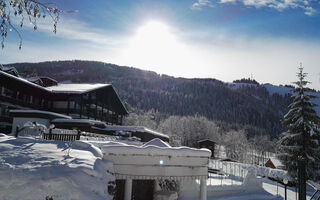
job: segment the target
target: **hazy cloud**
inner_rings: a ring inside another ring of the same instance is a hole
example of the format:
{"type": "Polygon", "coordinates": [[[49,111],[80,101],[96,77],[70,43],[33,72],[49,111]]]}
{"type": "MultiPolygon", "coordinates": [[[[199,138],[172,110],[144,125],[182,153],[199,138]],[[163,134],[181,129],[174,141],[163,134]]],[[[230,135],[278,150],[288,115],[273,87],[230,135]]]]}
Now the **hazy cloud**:
{"type": "MultiPolygon", "coordinates": [[[[82,21],[70,18],[65,18],[61,17],[58,23],[57,28],[57,32],[55,35],[53,32],[53,22],[49,19],[40,20],[36,23],[38,28],[37,31],[45,33],[51,36],[60,38],[68,40],[88,42],[88,43],[96,45],[106,45],[111,46],[118,45],[121,40],[120,36],[109,33],[102,29],[98,28],[93,28],[88,24],[82,21]]],[[[33,31],[34,24],[26,23],[23,29],[19,29],[20,22],[16,17],[12,21],[15,27],[18,27],[18,30],[22,33],[28,29],[33,31]]]]}
{"type": "MultiPolygon", "coordinates": [[[[313,0],[217,0],[216,2],[223,4],[228,3],[240,3],[246,6],[251,7],[261,8],[262,7],[266,7],[275,9],[279,11],[282,11],[286,9],[294,9],[299,8],[303,10],[305,14],[310,16],[315,14],[317,12],[315,8],[311,6],[313,0]]],[[[192,6],[193,9],[196,9],[201,10],[202,7],[208,7],[208,6],[212,7],[213,5],[212,0],[197,0],[192,6]]]]}
{"type": "Polygon", "coordinates": [[[209,0],[198,0],[192,5],[191,9],[196,10],[201,10],[203,6],[204,7],[213,7],[213,5],[211,1],[209,0]]]}
{"type": "Polygon", "coordinates": [[[112,36],[108,33],[100,29],[93,28],[89,25],[83,22],[73,19],[61,19],[58,24],[57,30],[57,34],[53,34],[52,31],[53,30],[51,21],[47,21],[40,24],[39,25],[39,31],[47,32],[48,33],[54,36],[70,40],[75,40],[88,42],[99,45],[114,45],[116,44],[118,40],[115,40],[116,36],[112,36]]]}

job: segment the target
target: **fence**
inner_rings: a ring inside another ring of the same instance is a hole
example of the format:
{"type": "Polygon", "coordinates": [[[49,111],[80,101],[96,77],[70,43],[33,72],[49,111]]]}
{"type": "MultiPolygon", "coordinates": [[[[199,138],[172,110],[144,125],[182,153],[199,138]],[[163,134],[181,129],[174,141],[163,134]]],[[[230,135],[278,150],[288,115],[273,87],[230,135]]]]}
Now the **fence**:
{"type": "Polygon", "coordinates": [[[99,134],[87,132],[82,132],[78,130],[60,129],[54,128],[53,130],[52,128],[48,129],[44,126],[35,124],[36,123],[33,123],[28,126],[23,126],[25,127],[20,128],[17,125],[15,132],[15,137],[22,136],[30,136],[39,139],[50,140],[67,141],[71,141],[80,140],[80,136],[82,140],[89,140],[108,141],[114,141],[121,140],[121,136],[116,136],[99,134]]]}
{"type": "Polygon", "coordinates": [[[288,175],[286,171],[279,169],[274,169],[256,165],[240,163],[216,160],[211,159],[209,163],[209,168],[218,170],[220,173],[226,177],[229,177],[235,180],[243,181],[247,174],[249,168],[254,168],[258,176],[273,178],[271,179],[276,180],[282,182],[284,178],[288,178],[290,182],[291,181],[288,175]]]}
{"type": "Polygon", "coordinates": [[[209,164],[209,178],[207,184],[210,185],[214,186],[223,185],[241,185],[244,179],[248,172],[247,167],[245,164],[232,162],[223,161],[210,159],[209,164]]]}
{"type": "Polygon", "coordinates": [[[46,140],[50,140],[67,141],[71,141],[80,140],[80,131],[75,130],[59,129],[49,129],[49,131],[47,132],[43,132],[42,134],[42,138],[46,140]]]}
{"type": "Polygon", "coordinates": [[[245,164],[233,162],[222,161],[218,160],[214,160],[210,159],[209,164],[209,168],[218,170],[221,174],[227,175],[229,176],[233,176],[239,179],[243,180],[247,174],[248,170],[247,169],[247,165],[245,164]]]}
{"type": "Polygon", "coordinates": [[[93,133],[87,132],[81,132],[81,140],[89,140],[106,141],[116,141],[120,140],[120,136],[105,135],[93,133]]]}

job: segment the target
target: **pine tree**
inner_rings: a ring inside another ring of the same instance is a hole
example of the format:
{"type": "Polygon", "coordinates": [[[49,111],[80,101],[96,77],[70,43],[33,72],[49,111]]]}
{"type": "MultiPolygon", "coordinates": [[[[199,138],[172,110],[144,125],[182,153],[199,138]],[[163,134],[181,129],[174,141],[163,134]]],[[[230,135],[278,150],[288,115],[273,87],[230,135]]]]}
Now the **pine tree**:
{"type": "Polygon", "coordinates": [[[293,83],[297,86],[293,90],[294,94],[292,96],[293,102],[289,106],[289,110],[282,122],[287,127],[288,131],[281,134],[279,142],[279,152],[278,157],[287,169],[289,174],[294,178],[296,178],[298,173],[297,170],[297,166],[298,156],[303,156],[306,160],[307,179],[315,179],[318,173],[320,162],[320,145],[319,147],[320,136],[319,125],[320,119],[313,108],[316,105],[310,101],[314,96],[310,94],[310,90],[306,86],[309,82],[305,80],[308,74],[303,72],[303,67],[300,65],[298,74],[297,72],[298,81],[293,83]]]}

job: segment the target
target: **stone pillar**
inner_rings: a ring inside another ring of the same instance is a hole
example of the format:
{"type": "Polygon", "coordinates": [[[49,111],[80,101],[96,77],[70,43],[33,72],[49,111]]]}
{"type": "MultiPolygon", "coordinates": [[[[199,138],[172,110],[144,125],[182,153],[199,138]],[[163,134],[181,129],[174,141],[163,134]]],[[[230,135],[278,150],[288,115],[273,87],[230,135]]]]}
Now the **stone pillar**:
{"type": "Polygon", "coordinates": [[[207,200],[207,182],[206,178],[202,178],[200,181],[200,200],[207,200]]]}
{"type": "Polygon", "coordinates": [[[124,200],[131,200],[132,192],[132,179],[126,179],[125,182],[125,193],[124,200]]]}

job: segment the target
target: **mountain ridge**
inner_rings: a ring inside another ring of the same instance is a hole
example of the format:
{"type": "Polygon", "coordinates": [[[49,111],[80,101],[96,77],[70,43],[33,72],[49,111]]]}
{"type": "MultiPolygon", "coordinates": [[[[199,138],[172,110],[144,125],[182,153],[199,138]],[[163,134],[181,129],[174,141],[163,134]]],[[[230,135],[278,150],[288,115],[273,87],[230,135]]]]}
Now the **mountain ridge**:
{"type": "Polygon", "coordinates": [[[71,61],[58,61],[35,63],[15,63],[7,65],[16,67],[19,72],[25,77],[36,76],[49,76],[61,82],[86,83],[109,83],[113,84],[122,100],[130,107],[144,111],[155,110],[161,113],[165,116],[176,115],[186,116],[193,115],[203,115],[209,119],[223,122],[227,124],[236,124],[242,127],[247,127],[249,135],[260,134],[266,134],[274,138],[285,129],[280,122],[283,116],[287,111],[287,107],[290,102],[290,93],[281,94],[275,93],[270,95],[268,89],[260,84],[256,88],[249,85],[244,87],[230,88],[230,84],[241,84],[239,83],[226,83],[216,79],[186,78],[161,75],[151,71],[147,71],[131,67],[120,66],[113,64],[94,61],[84,61],[75,60],[71,61]]]}

